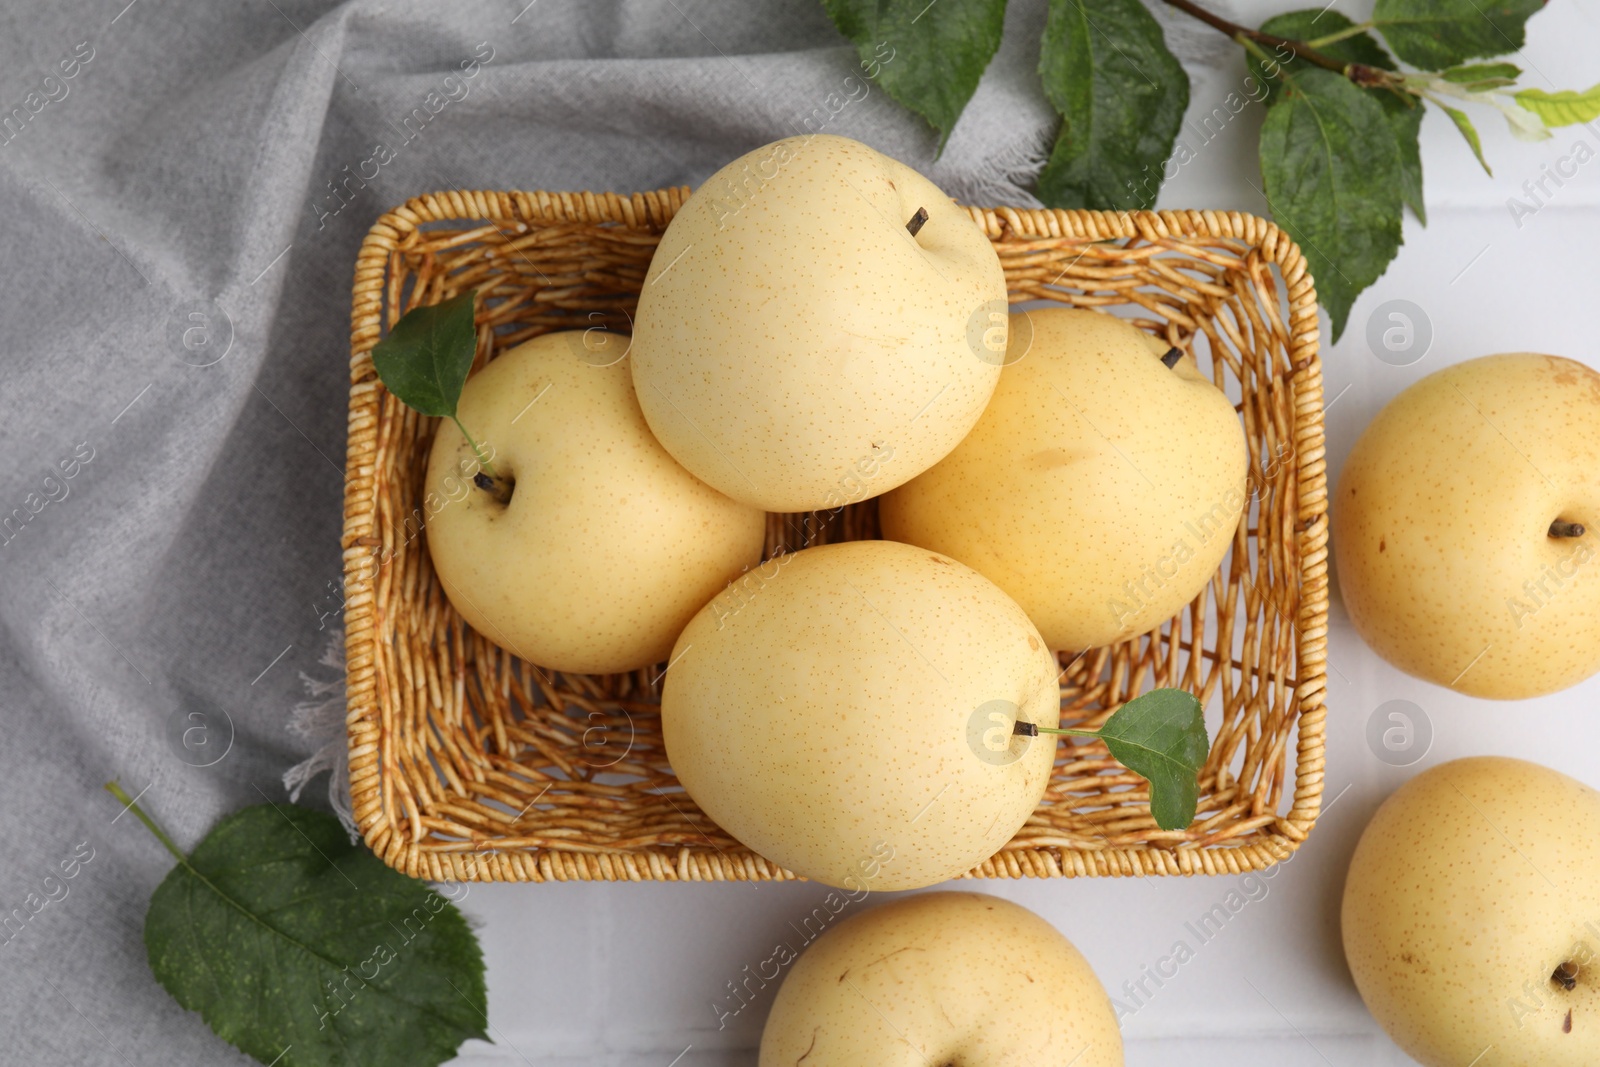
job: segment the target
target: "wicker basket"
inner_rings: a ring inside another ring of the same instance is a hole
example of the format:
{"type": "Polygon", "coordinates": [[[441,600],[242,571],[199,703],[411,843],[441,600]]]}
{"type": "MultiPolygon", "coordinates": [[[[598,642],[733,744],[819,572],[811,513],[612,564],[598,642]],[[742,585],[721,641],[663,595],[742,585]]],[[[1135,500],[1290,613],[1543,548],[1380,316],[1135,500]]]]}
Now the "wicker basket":
{"type": "MultiPolygon", "coordinates": [[[[355,269],[344,534],[349,752],[355,816],[370,848],[398,870],[433,880],[778,880],[796,876],[745,848],[709,820],[678,787],[663,750],[658,717],[659,669],[606,677],[553,674],[506,653],[465,626],[443,595],[425,547],[424,467],[436,425],[388,395],[373,370],[369,351],[403,310],[478,288],[479,361],[542,332],[603,324],[625,332],[658,237],[689,193],[680,187],[635,196],[457,191],[418,197],[379,218],[363,243],[355,269]]],[[[981,877],[1208,874],[1263,868],[1288,856],[1313,828],[1322,797],[1328,583],[1323,406],[1315,291],[1300,250],[1272,223],[1246,214],[1207,212],[1116,213],[970,209],[1002,259],[1012,300],[1130,309],[1142,325],[1190,351],[1238,403],[1250,449],[1253,498],[1220,571],[1195,602],[1153,634],[1063,660],[1063,723],[1097,724],[1130,697],[1159,684],[1191,688],[1212,707],[1213,745],[1201,779],[1200,815],[1187,831],[1161,832],[1150,817],[1146,784],[1110,759],[1100,742],[1062,740],[1050,785],[1037,811],[1005,849],[970,874],[981,877]]],[[[826,525],[819,516],[771,516],[768,547],[876,535],[876,502],[864,501],[826,525]]]]}

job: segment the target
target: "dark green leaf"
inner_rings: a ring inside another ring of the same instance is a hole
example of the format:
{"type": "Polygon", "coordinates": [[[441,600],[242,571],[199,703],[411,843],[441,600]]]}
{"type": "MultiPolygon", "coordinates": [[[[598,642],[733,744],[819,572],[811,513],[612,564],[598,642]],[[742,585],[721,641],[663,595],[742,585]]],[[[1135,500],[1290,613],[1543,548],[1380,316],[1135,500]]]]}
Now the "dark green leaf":
{"type": "Polygon", "coordinates": [[[1186,829],[1194,818],[1198,797],[1198,775],[1210,750],[1201,703],[1194,695],[1182,689],[1164,688],[1151,691],[1127,703],[1109,718],[1099,732],[1114,759],[1150,781],[1150,809],[1159,828],[1166,830],[1186,829]]]}
{"type": "Polygon", "coordinates": [[[894,100],[927,119],[939,134],[940,151],[1001,41],[1006,0],[828,0],[823,5],[837,28],[854,43],[865,68],[894,100]]]}
{"type": "Polygon", "coordinates": [[[1041,48],[1040,71],[1046,96],[1064,120],[1055,147],[1037,182],[1037,195],[1048,206],[1108,210],[1143,209],[1153,206],[1189,99],[1189,81],[1181,65],[1166,48],[1161,28],[1140,0],[1051,0],[1041,48]]]}
{"type": "MultiPolygon", "coordinates": [[[[1419,137],[1424,111],[1420,99],[1402,97],[1383,89],[1371,89],[1367,92],[1376,99],[1394,136],[1400,160],[1402,199],[1422,223],[1426,224],[1419,137]]],[[[1260,28],[1265,32],[1291,40],[1307,40],[1348,30],[1354,25],[1348,18],[1332,10],[1312,9],[1282,14],[1267,21],[1260,28]]],[[[1321,47],[1319,51],[1343,62],[1358,63],[1384,70],[1394,70],[1396,66],[1392,58],[1370,34],[1359,33],[1321,47]]],[[[1270,91],[1279,77],[1279,68],[1291,72],[1306,69],[1307,65],[1289,53],[1272,57],[1272,66],[1262,63],[1258,57],[1246,53],[1250,71],[1269,89],[1266,99],[1269,106],[1280,96],[1270,91]]]]}
{"type": "Polygon", "coordinates": [[[451,1058],[465,1038],[485,1038],[486,998],[481,950],[459,911],[424,884],[388,868],[366,848],[352,845],[338,820],[329,815],[290,805],[246,808],[224,819],[162,882],[152,897],[143,935],[154,976],[183,1007],[198,1012],[218,1035],[261,1062],[279,1067],[431,1067],[451,1058]]]}
{"type": "Polygon", "coordinates": [[[1399,168],[1400,193],[1403,203],[1411,209],[1421,224],[1426,225],[1427,219],[1423,193],[1422,164],[1420,156],[1420,130],[1424,114],[1422,100],[1413,98],[1410,102],[1381,90],[1365,90],[1377,99],[1383,111],[1395,143],[1399,168]]]}
{"type": "Polygon", "coordinates": [[[477,350],[473,313],[476,290],[471,290],[438,304],[417,307],[406,313],[372,351],[373,364],[386,388],[408,406],[427,416],[454,417],[462,389],[477,350]]]}
{"type": "Polygon", "coordinates": [[[1480,138],[1470,118],[1465,112],[1440,104],[1441,109],[1451,118],[1458,130],[1466,140],[1483,169],[1492,177],[1492,172],[1483,154],[1480,138]]]}
{"type": "Polygon", "coordinates": [[[1308,260],[1322,304],[1331,314],[1334,341],[1342,334],[1354,298],[1381,275],[1401,245],[1401,160],[1382,107],[1369,91],[1357,87],[1340,75],[1320,68],[1285,72],[1284,97],[1270,108],[1262,129],[1259,150],[1266,197],[1273,217],[1298,244],[1308,260]]]}
{"type": "Polygon", "coordinates": [[[1456,84],[1473,85],[1488,81],[1492,81],[1501,84],[1513,84],[1521,74],[1521,69],[1511,63],[1483,63],[1454,67],[1440,72],[1440,76],[1446,81],[1456,84]]]}
{"type": "Polygon", "coordinates": [[[1424,70],[1439,71],[1473,58],[1499,56],[1522,49],[1526,19],[1544,7],[1544,0],[1377,0],[1372,19],[1399,59],[1424,70]]]}
{"type": "Polygon", "coordinates": [[[1550,93],[1537,89],[1527,89],[1515,94],[1515,99],[1521,106],[1537,115],[1547,127],[1557,127],[1588,122],[1600,117],[1600,83],[1581,93],[1571,90],[1550,93]]]}

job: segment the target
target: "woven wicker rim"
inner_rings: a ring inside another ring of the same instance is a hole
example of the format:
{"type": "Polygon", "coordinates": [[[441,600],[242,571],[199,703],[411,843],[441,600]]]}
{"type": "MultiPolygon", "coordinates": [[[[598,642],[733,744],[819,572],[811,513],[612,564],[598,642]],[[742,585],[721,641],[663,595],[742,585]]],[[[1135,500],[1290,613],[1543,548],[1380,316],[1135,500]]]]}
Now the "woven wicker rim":
{"type": "MultiPolygon", "coordinates": [[[[389,537],[377,520],[384,443],[380,433],[386,395],[373,370],[369,353],[381,336],[386,308],[400,307],[401,291],[392,267],[420,244],[431,222],[462,225],[440,248],[455,248],[496,233],[511,242],[544,226],[587,225],[652,245],[689,194],[686,187],[632,194],[452,191],[419,196],[378,218],[360,248],[354,275],[344,533],[347,715],[351,786],[357,823],[369,846],[389,864],[411,875],[437,880],[782,880],[795,875],[734,843],[719,848],[712,836],[642,845],[513,832],[490,833],[454,820],[448,803],[420,812],[415,798],[437,790],[401,764],[393,745],[403,684],[426,695],[454,686],[458,699],[465,680],[458,666],[454,677],[398,678],[383,669],[393,614],[423,594],[385,577],[371,562],[389,537]]],[[[1315,290],[1304,257],[1294,243],[1272,222],[1239,212],[1181,211],[1117,213],[1087,211],[968,208],[976,224],[1013,256],[1095,246],[1092,242],[1136,239],[1156,272],[1164,270],[1153,252],[1178,249],[1199,261],[1222,263],[1275,293],[1267,268],[1275,265],[1286,292],[1286,322],[1271,307],[1264,316],[1287,353],[1287,367],[1271,376],[1292,398],[1291,454],[1292,530],[1269,531],[1292,539],[1299,594],[1292,608],[1293,655],[1252,669],[1292,688],[1291,707],[1279,716],[1257,772],[1274,758],[1280,771],[1270,785],[1258,785],[1254,812],[1220,827],[1203,821],[1181,833],[1093,831],[1100,841],[1020,839],[968,875],[982,877],[1224,874],[1260,869],[1287,858],[1315,826],[1323,791],[1328,589],[1323,397],[1315,290]],[[1289,735],[1296,734],[1293,799],[1287,814],[1276,814],[1289,735]],[[1214,250],[1221,240],[1240,243],[1228,256],[1214,250]]],[[[1013,294],[1044,282],[1007,262],[1013,294]]],[[[480,329],[480,353],[550,327],[501,339],[480,329]]],[[[1239,661],[1208,652],[1218,670],[1243,669],[1239,661]]],[[[1114,301],[1091,296],[1075,302],[1091,305],[1114,301]]],[[[1131,289],[1121,299],[1146,303],[1131,289]]],[[[1207,287],[1184,275],[1187,289],[1207,287]]],[[[437,590],[428,611],[439,611],[437,590]]]]}

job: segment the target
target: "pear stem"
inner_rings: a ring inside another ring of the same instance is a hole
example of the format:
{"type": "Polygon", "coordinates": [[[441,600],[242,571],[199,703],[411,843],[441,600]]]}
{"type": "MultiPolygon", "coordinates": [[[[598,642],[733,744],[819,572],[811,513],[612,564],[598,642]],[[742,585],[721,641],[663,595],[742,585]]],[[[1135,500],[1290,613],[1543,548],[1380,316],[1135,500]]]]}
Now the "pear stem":
{"type": "Polygon", "coordinates": [[[915,237],[923,226],[930,219],[927,210],[920,206],[905,226],[911,236],[915,237]]]}
{"type": "Polygon", "coordinates": [[[475,440],[457,416],[451,415],[452,420],[475,453],[481,468],[473,477],[474,485],[486,492],[503,505],[508,504],[511,496],[511,487],[499,477],[482,446],[475,440]]]}
{"type": "Polygon", "coordinates": [[[1013,731],[1013,736],[1037,736],[1041,734],[1064,736],[1100,737],[1100,732],[1096,730],[1045,727],[1018,719],[1014,724],[1013,731]]]}
{"type": "Polygon", "coordinates": [[[1182,354],[1181,350],[1176,347],[1171,347],[1160,359],[1168,369],[1174,368],[1181,358],[1182,354]]]}
{"type": "Polygon", "coordinates": [[[481,471],[474,475],[473,481],[475,486],[486,492],[494,499],[502,505],[509,504],[511,497],[511,486],[503,480],[492,477],[488,474],[481,471]]]}
{"type": "Polygon", "coordinates": [[[1567,538],[1582,537],[1586,531],[1585,526],[1580,523],[1570,522],[1558,519],[1552,522],[1548,531],[1549,536],[1555,538],[1567,538]]]}

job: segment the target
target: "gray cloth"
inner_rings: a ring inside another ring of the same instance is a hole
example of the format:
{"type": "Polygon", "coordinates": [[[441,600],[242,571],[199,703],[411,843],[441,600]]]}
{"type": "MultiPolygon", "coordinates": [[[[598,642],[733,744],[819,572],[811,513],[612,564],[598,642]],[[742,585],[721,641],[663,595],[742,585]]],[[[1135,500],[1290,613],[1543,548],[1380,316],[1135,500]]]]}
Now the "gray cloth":
{"type": "Polygon", "coordinates": [[[813,0],[504,1],[431,5],[412,0],[274,0],[245,4],[145,0],[35,5],[13,0],[2,16],[0,218],[9,258],[0,327],[3,466],[0,549],[0,681],[6,729],[0,795],[6,830],[0,873],[0,1029],[4,1064],[188,1065],[246,1062],[152,981],[141,938],[144,909],[171,858],[100,786],[118,778],[187,848],[223,813],[267,798],[284,801],[283,773],[314,748],[286,728],[296,701],[339,698],[337,661],[322,661],[337,624],[351,269],[359,241],[377,214],[415,194],[442,187],[629,191],[701,181],[734,157],[827,115],[827,131],[856,137],[916,166],[963,200],[1021,205],[1055,128],[1034,76],[1043,4],[1013,2],[1005,44],[939,160],[931,130],[876,89],[852,100],[856,58],[813,0]],[[428,121],[401,123],[422,106],[428,121]]]}

